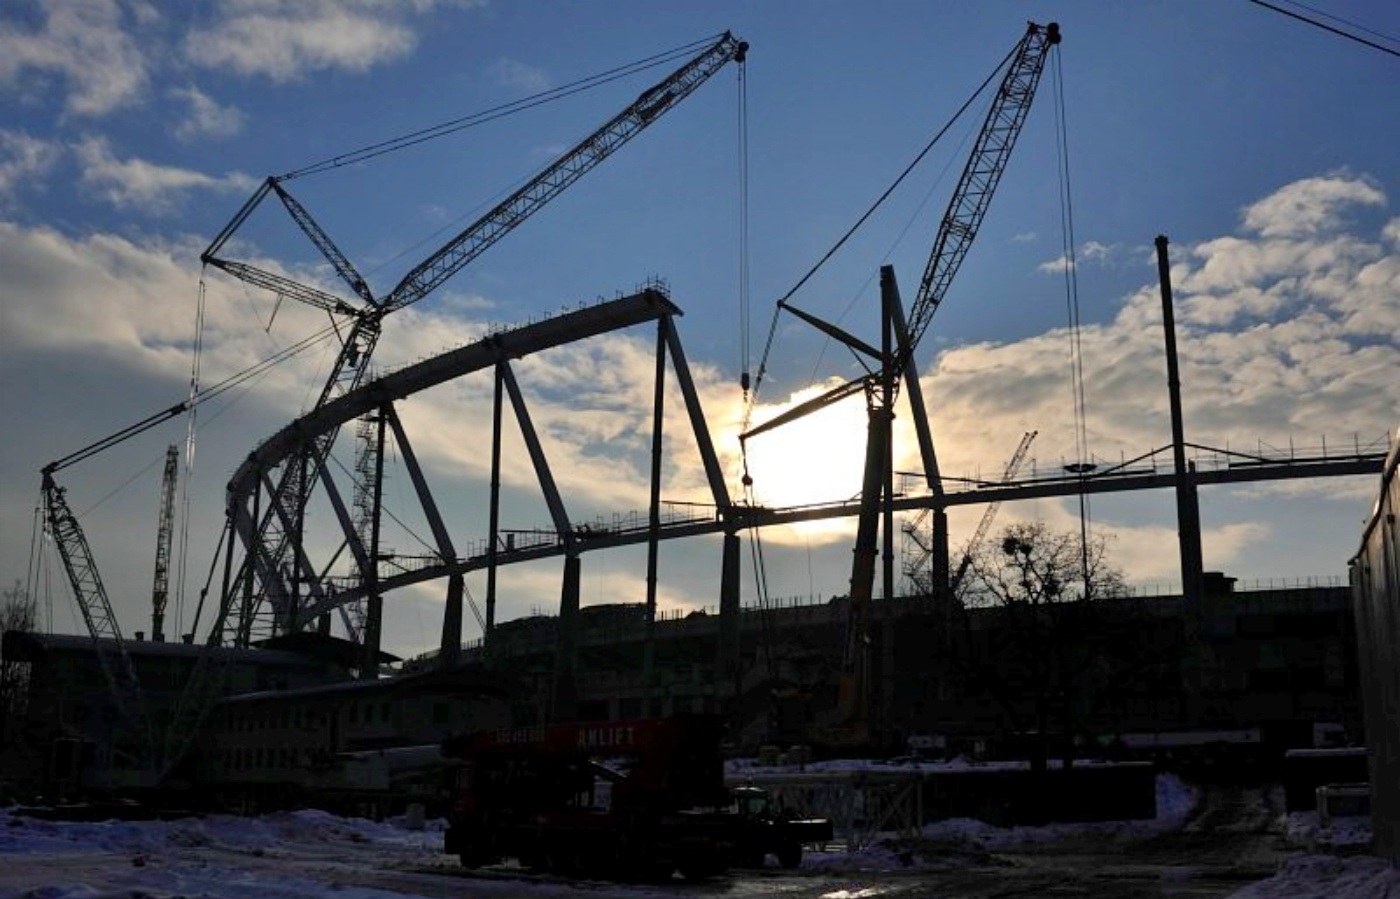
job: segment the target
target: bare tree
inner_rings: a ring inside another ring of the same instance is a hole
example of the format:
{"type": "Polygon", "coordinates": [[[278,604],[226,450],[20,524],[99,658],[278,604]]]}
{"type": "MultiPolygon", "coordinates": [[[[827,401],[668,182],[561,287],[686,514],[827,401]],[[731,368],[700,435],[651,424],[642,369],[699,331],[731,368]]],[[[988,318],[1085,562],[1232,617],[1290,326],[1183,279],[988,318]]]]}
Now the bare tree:
{"type": "MultiPolygon", "coordinates": [[[[28,664],[5,656],[0,648],[0,750],[9,749],[19,737],[19,724],[23,716],[28,684],[28,664]]],[[[35,609],[25,590],[17,579],[11,588],[0,591],[0,638],[10,631],[30,632],[35,624],[35,609]]]]}
{"type": "Polygon", "coordinates": [[[1049,766],[1051,730],[1058,730],[1061,737],[1061,756],[1067,768],[1073,763],[1075,735],[1081,731],[1096,694],[1112,678],[1118,652],[1114,637],[1122,616],[1104,615],[1101,601],[1126,595],[1122,573],[1108,563],[1108,540],[1102,536],[1053,531],[1041,522],[1008,525],[997,540],[987,542],[972,558],[963,599],[966,608],[988,610],[963,616],[966,623],[979,614],[987,625],[974,632],[970,625],[963,628],[962,670],[996,701],[1015,730],[1032,735],[1029,748],[1032,770],[1042,775],[1049,766]]]}

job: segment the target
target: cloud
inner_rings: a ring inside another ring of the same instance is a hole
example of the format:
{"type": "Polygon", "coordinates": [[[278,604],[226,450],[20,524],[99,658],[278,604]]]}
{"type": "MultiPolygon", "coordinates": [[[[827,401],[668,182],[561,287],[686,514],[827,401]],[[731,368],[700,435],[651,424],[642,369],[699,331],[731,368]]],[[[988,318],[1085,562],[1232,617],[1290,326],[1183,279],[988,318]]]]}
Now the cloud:
{"type": "Polygon", "coordinates": [[[489,74],[498,84],[525,94],[538,93],[550,88],[550,80],[543,70],[517,61],[502,58],[490,67],[489,74]]]}
{"type": "Polygon", "coordinates": [[[89,136],[73,147],[83,169],[81,177],[83,184],[97,191],[101,197],[116,207],[137,208],[144,212],[156,214],[168,211],[183,194],[192,190],[210,190],[218,192],[234,192],[251,190],[257,183],[256,179],[238,172],[215,177],[191,170],[161,165],[138,159],[119,160],[113,155],[106,138],[89,136]]]}
{"type": "Polygon", "coordinates": [[[1011,239],[1013,243],[1025,243],[1037,241],[1038,237],[1036,232],[1025,232],[1014,235],[1011,239]]]}
{"type": "MultiPolygon", "coordinates": [[[[38,31],[26,32],[0,21],[0,81],[17,82],[27,74],[37,77],[23,83],[21,89],[37,93],[47,88],[52,75],[66,86],[65,110],[76,115],[99,116],[137,101],[149,78],[148,63],[134,36],[124,29],[121,5],[114,0],[50,0],[44,4],[44,21],[38,31]]],[[[134,16],[139,25],[145,16],[134,16]]]]}
{"type": "Polygon", "coordinates": [[[232,106],[222,106],[194,86],[186,88],[172,88],[168,95],[187,104],[187,115],[175,126],[175,134],[181,141],[189,141],[202,137],[224,138],[237,134],[242,128],[247,116],[239,109],[232,106]]]}
{"type": "Polygon", "coordinates": [[[1392,218],[1383,228],[1383,236],[1399,249],[1400,247],[1400,218],[1392,218]]]}
{"type": "MultiPolygon", "coordinates": [[[[1119,249],[1118,245],[1108,245],[1095,241],[1086,241],[1079,249],[1076,261],[1079,265],[1090,261],[1104,266],[1110,263],[1117,253],[1119,249]]],[[[1057,274],[1065,272],[1070,266],[1070,260],[1063,255],[1053,260],[1048,261],[1037,266],[1037,270],[1044,273],[1057,274]]]]}
{"type": "Polygon", "coordinates": [[[1384,193],[1371,180],[1342,173],[1303,179],[1288,185],[1246,208],[1243,213],[1243,222],[1246,229],[1267,238],[1306,237],[1337,229],[1342,223],[1343,212],[1358,206],[1382,206],[1386,200],[1384,193]]]}
{"type": "Polygon", "coordinates": [[[25,132],[0,129],[0,203],[13,194],[20,182],[30,180],[47,172],[62,154],[62,146],[32,137],[25,132]]]}
{"type": "Polygon", "coordinates": [[[192,64],[285,82],[317,70],[365,71],[378,64],[404,56],[415,47],[418,36],[408,20],[444,5],[464,7],[479,5],[475,2],[442,3],[435,0],[225,0],[213,25],[190,32],[185,41],[185,53],[192,64]]]}
{"type": "MultiPolygon", "coordinates": [[[[1267,446],[1317,449],[1324,435],[1331,446],[1376,440],[1400,417],[1400,397],[1394,374],[1400,370],[1400,246],[1391,238],[1392,224],[1338,232],[1351,215],[1385,201],[1375,183],[1361,176],[1331,176],[1288,184],[1248,208],[1258,211],[1243,233],[1176,248],[1173,275],[1177,307],[1177,334],[1188,441],[1221,448],[1267,446]],[[1270,226],[1263,211],[1286,209],[1307,229],[1270,226]]],[[[1059,329],[1012,343],[983,343],[946,349],[925,372],[925,389],[945,475],[987,474],[1008,455],[1024,430],[1041,431],[1033,454],[1049,469],[1077,459],[1067,330],[1059,329]]],[[[1159,293],[1153,282],[1126,296],[1113,320],[1086,326],[1080,332],[1086,397],[1085,422],[1090,448],[1100,461],[1130,458],[1171,441],[1159,293]]],[[[1213,535],[1214,551],[1237,556],[1244,543],[1263,541],[1259,532],[1241,531],[1213,535]]],[[[1306,481],[1293,488],[1317,498],[1337,498],[1340,488],[1332,481],[1306,481]]],[[[899,419],[902,466],[913,468],[913,436],[899,419]]],[[[1160,454],[1155,463],[1163,471],[1170,461],[1160,454]]]]}

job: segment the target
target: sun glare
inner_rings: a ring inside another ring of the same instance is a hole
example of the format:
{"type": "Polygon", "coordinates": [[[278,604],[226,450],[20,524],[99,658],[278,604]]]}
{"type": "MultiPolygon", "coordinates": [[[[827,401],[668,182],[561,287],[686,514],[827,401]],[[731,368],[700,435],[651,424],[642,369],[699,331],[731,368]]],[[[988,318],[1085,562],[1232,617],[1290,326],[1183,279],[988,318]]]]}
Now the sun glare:
{"type": "MultiPolygon", "coordinates": [[[[856,497],[860,492],[867,428],[864,402],[860,396],[853,396],[835,405],[757,436],[748,441],[747,453],[755,500],[768,507],[782,507],[841,501],[856,497]]],[[[760,424],[819,394],[826,387],[818,386],[791,395],[786,403],[758,407],[751,418],[760,424]]]]}

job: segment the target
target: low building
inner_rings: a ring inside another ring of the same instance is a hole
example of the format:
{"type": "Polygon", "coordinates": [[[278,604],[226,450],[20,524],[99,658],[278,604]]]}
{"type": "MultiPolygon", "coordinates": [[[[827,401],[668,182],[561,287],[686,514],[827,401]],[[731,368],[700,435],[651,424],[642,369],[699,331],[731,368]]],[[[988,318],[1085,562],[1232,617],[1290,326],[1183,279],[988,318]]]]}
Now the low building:
{"type": "MultiPolygon", "coordinates": [[[[6,774],[51,795],[75,792],[80,789],[116,789],[150,782],[138,746],[142,738],[119,712],[119,702],[110,687],[92,637],[11,631],[4,633],[3,658],[25,666],[24,691],[18,702],[18,726],[10,729],[6,774]]],[[[323,685],[348,680],[348,671],[333,659],[313,653],[273,649],[239,649],[220,647],[211,650],[206,663],[218,667],[222,695],[323,685]]],[[[205,648],[198,645],[137,640],[123,641],[141,690],[141,698],[153,734],[163,734],[205,648]]],[[[103,640],[107,657],[118,659],[113,641],[103,640]]]]}
{"type": "Polygon", "coordinates": [[[1396,525],[1400,509],[1400,438],[1396,439],[1384,466],[1378,499],[1362,535],[1361,547],[1350,568],[1356,615],[1361,688],[1370,758],[1372,826],[1376,853],[1400,866],[1400,526],[1396,525]]]}

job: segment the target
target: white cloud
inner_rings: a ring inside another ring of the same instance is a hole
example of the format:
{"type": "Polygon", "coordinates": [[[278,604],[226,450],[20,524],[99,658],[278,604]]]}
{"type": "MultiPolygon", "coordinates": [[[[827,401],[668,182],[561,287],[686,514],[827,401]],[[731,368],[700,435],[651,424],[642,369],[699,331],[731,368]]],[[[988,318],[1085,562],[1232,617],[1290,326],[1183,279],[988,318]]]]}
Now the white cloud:
{"type": "Polygon", "coordinates": [[[1023,243],[1034,242],[1039,237],[1035,232],[1024,232],[1014,235],[1011,239],[1013,243],[1023,243]]]}
{"type": "Polygon", "coordinates": [[[1392,218],[1383,228],[1383,236],[1398,248],[1400,248],[1400,218],[1392,218]]]}
{"type": "Polygon", "coordinates": [[[62,153],[62,149],[59,145],[32,137],[25,132],[0,129],[0,202],[14,192],[20,182],[43,174],[49,170],[62,153]]]}
{"type": "Polygon", "coordinates": [[[203,137],[223,138],[237,134],[242,128],[246,117],[243,111],[233,106],[222,106],[194,86],[170,89],[169,96],[187,104],[187,115],[175,126],[175,134],[180,140],[188,141],[203,137]]]}
{"type": "MultiPolygon", "coordinates": [[[[1075,262],[1082,265],[1087,262],[1093,262],[1103,265],[1109,264],[1118,249],[1118,245],[1107,245],[1097,241],[1088,241],[1080,246],[1075,262]]],[[[1059,274],[1067,271],[1070,267],[1070,260],[1063,255],[1053,260],[1048,261],[1037,266],[1037,270],[1044,273],[1059,274]]]]}
{"type": "Polygon", "coordinates": [[[436,0],[224,0],[217,20],[209,27],[193,31],[186,37],[185,52],[191,63],[212,68],[225,68],[244,75],[261,75],[276,81],[292,80],[312,71],[332,69],[360,72],[411,52],[418,38],[408,19],[445,5],[474,6],[476,2],[441,3],[436,0]]]}
{"type": "Polygon", "coordinates": [[[537,93],[548,89],[550,85],[549,78],[543,70],[514,60],[500,59],[489,69],[491,77],[501,85],[525,94],[537,93]]]}
{"type": "Polygon", "coordinates": [[[1334,230],[1342,224],[1342,212],[1358,205],[1382,206],[1386,199],[1384,193],[1368,179],[1341,173],[1305,179],[1290,184],[1246,208],[1243,213],[1243,223],[1247,229],[1267,238],[1290,237],[1307,237],[1334,230]]]}
{"type": "MultiPolygon", "coordinates": [[[[1177,306],[1177,333],[1188,441],[1218,447],[1295,446],[1317,451],[1324,436],[1331,447],[1378,439],[1400,416],[1400,397],[1394,374],[1400,370],[1400,246],[1391,237],[1393,221],[1372,233],[1327,231],[1359,209],[1372,208],[1383,194],[1367,179],[1357,176],[1343,183],[1336,177],[1292,183],[1250,207],[1255,210],[1289,209],[1293,220],[1317,225],[1311,234],[1281,233],[1224,237],[1177,249],[1173,269],[1177,306]]],[[[1040,430],[1034,454],[1045,468],[1076,459],[1068,332],[1057,330],[1009,344],[984,343],[947,349],[925,373],[925,389],[944,474],[969,476],[994,471],[1026,429],[1040,430]]],[[[1081,329],[1089,446],[1098,458],[1117,461],[1170,443],[1170,430],[1159,294],[1153,283],[1127,297],[1115,319],[1081,329]]],[[[1268,538],[1267,532],[1238,529],[1210,535],[1211,550],[1227,563],[1268,538]]],[[[1351,493],[1333,481],[1308,481],[1295,487],[1315,498],[1343,499],[1351,493]]],[[[901,467],[914,468],[912,434],[903,415],[897,422],[901,467]]],[[[1139,556],[1147,559],[1152,540],[1147,539],[1139,556]]]]}
{"type": "Polygon", "coordinates": [[[1086,260],[1102,261],[1107,259],[1113,251],[1113,247],[1104,244],[1097,241],[1086,241],[1080,249],[1080,258],[1086,260]]]}
{"type": "Polygon", "coordinates": [[[35,90],[44,88],[46,76],[56,76],[67,84],[66,109],[76,115],[103,115],[137,100],[148,80],[148,64],[133,35],[124,30],[122,9],[116,0],[51,0],[44,4],[44,25],[36,32],[24,32],[0,21],[0,81],[18,81],[28,72],[39,76],[35,83],[25,83],[22,89],[35,90]]]}
{"type": "Polygon", "coordinates": [[[119,207],[135,207],[150,213],[161,213],[169,210],[177,199],[187,191],[198,189],[222,192],[251,190],[258,181],[242,173],[229,173],[221,177],[215,177],[191,170],[157,164],[135,158],[120,160],[113,155],[105,138],[89,136],[74,147],[82,168],[82,183],[95,190],[112,205],[119,207]]]}

